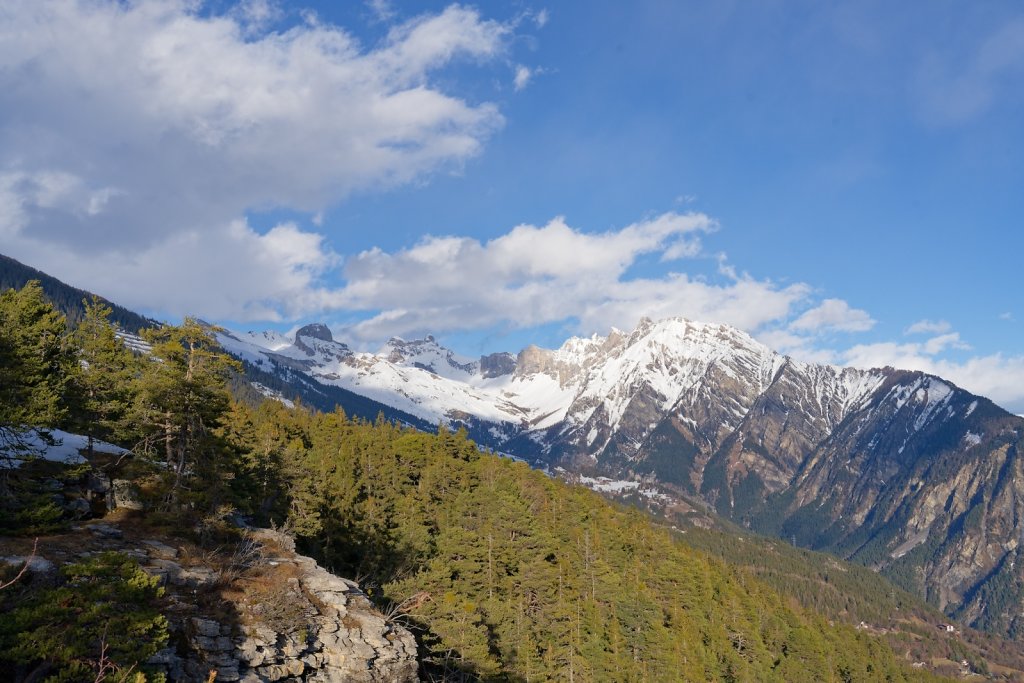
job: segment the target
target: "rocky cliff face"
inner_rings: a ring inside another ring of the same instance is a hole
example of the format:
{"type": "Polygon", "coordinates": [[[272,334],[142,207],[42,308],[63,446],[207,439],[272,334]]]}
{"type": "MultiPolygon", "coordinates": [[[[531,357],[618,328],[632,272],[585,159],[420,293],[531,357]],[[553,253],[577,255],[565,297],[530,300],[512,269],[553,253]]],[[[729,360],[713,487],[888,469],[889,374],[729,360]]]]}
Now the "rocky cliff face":
{"type": "MultiPolygon", "coordinates": [[[[156,536],[126,517],[120,523],[116,517],[85,523],[72,533],[49,537],[42,542],[31,571],[53,574],[62,565],[99,551],[114,550],[134,557],[146,573],[159,577],[166,592],[166,609],[172,644],[147,662],[163,670],[169,681],[241,681],[252,683],[283,680],[334,683],[391,683],[417,680],[416,641],[409,631],[378,612],[354,582],[332,575],[310,558],[297,554],[290,537],[268,530],[249,530],[244,541],[229,552],[206,551],[182,541],[156,536]]],[[[25,558],[24,553],[0,557],[0,561],[19,565],[25,558]]],[[[8,550],[0,538],[0,556],[8,550]]]]}
{"type": "MultiPolygon", "coordinates": [[[[330,574],[312,559],[296,554],[290,537],[267,530],[253,530],[249,535],[250,541],[275,552],[262,558],[259,578],[238,577],[221,595],[224,603],[211,615],[172,619],[172,628],[187,647],[169,648],[156,658],[166,669],[171,680],[201,680],[216,670],[217,680],[265,681],[296,680],[330,683],[380,683],[417,680],[416,644],[412,634],[400,625],[388,622],[373,606],[354,582],[330,574]]],[[[218,579],[216,570],[212,577],[197,569],[179,570],[173,559],[178,553],[169,553],[164,545],[165,560],[154,560],[150,551],[143,569],[166,577],[171,586],[197,587],[218,579]]]]}

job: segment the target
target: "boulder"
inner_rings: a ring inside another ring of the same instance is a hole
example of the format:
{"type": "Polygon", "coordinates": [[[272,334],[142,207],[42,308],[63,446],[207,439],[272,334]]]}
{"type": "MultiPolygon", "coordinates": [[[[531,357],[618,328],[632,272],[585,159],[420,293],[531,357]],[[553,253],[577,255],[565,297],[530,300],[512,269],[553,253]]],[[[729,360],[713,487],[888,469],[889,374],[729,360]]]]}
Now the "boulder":
{"type": "Polygon", "coordinates": [[[141,500],[137,486],[131,480],[121,479],[116,479],[112,481],[112,495],[115,509],[143,510],[145,506],[141,500]]]}

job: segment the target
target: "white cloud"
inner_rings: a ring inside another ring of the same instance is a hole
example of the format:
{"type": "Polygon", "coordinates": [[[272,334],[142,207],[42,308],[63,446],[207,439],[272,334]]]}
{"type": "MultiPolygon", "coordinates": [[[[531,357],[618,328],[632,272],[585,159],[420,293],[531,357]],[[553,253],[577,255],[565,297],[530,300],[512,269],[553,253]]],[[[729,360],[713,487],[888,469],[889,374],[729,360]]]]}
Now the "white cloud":
{"type": "Polygon", "coordinates": [[[1013,321],[1014,319],[1012,312],[1003,312],[997,317],[1001,320],[1006,321],[1013,321]]]}
{"type": "Polygon", "coordinates": [[[26,260],[33,264],[47,258],[61,278],[75,285],[87,284],[94,292],[119,292],[115,301],[130,308],[167,311],[198,315],[213,320],[289,320],[320,309],[330,297],[317,283],[322,274],[339,263],[340,258],[325,246],[321,235],[304,231],[289,223],[279,225],[264,234],[255,233],[244,221],[235,221],[222,229],[178,232],[158,243],[130,253],[115,252],[88,259],[71,250],[53,250],[47,256],[43,245],[26,260]],[[182,274],[182,264],[187,265],[187,276],[182,274]],[[216,286],[216,296],[211,296],[211,286],[216,286]]]}
{"type": "Polygon", "coordinates": [[[733,274],[724,283],[714,284],[676,272],[657,278],[627,278],[627,270],[643,255],[679,251],[679,243],[715,229],[715,223],[703,214],[668,213],[618,230],[594,234],[574,229],[559,217],[543,226],[521,225],[487,243],[466,237],[427,237],[414,247],[390,253],[375,248],[349,258],[344,265],[345,287],[332,298],[332,306],[340,310],[367,312],[372,316],[345,331],[357,341],[371,341],[394,335],[406,336],[432,332],[480,329],[499,324],[520,328],[575,319],[578,332],[606,331],[611,326],[631,328],[642,315],[658,318],[680,315],[701,320],[720,320],[750,330],[788,315],[793,305],[807,296],[809,288],[802,284],[780,287],[771,282],[733,274]]]}
{"type": "Polygon", "coordinates": [[[397,14],[390,0],[366,0],[366,4],[372,12],[377,20],[384,22],[389,21],[397,14]]]}
{"type": "Polygon", "coordinates": [[[520,91],[524,89],[529,83],[533,74],[530,68],[523,65],[517,65],[516,67],[513,81],[515,90],[520,91]]]}
{"type": "Polygon", "coordinates": [[[548,23],[549,19],[549,11],[545,8],[537,12],[534,16],[534,22],[538,28],[542,28],[548,23]]]}
{"type": "Polygon", "coordinates": [[[924,342],[923,347],[925,354],[932,355],[938,354],[948,349],[965,350],[970,350],[971,346],[961,340],[959,333],[951,332],[933,337],[924,342]]]}
{"type": "Polygon", "coordinates": [[[790,329],[807,332],[828,331],[861,332],[870,330],[876,323],[865,310],[851,308],[845,301],[838,299],[826,299],[817,306],[805,312],[790,324],[790,329]]]}
{"type": "Polygon", "coordinates": [[[776,351],[801,361],[810,363],[837,364],[841,362],[836,351],[831,349],[816,346],[814,337],[794,333],[786,329],[777,327],[758,330],[754,335],[757,340],[776,351]]]}
{"type": "MultiPolygon", "coordinates": [[[[93,267],[72,269],[80,286],[101,289],[101,271],[124,274],[105,295],[128,302],[150,276],[130,266],[164,254],[162,274],[172,269],[175,246],[187,243],[242,246],[202,276],[183,276],[192,261],[179,261],[175,287],[210,294],[274,260],[258,260],[267,248],[282,248],[277,241],[250,231],[242,238],[234,227],[248,211],[281,207],[314,214],[358,191],[388,188],[458,165],[476,154],[503,120],[494,104],[467,102],[435,85],[435,74],[457,59],[492,60],[505,52],[511,28],[458,5],[393,26],[379,44],[365,46],[344,30],[313,19],[279,32],[259,31],[281,17],[278,4],[267,0],[247,0],[222,16],[202,14],[193,0],[129,3],[106,1],[11,0],[0,9],[0,227],[5,253],[63,276],[62,255],[70,251],[93,267]]],[[[238,303],[240,316],[264,306],[283,312],[292,305],[283,298],[238,303]]],[[[208,307],[190,308],[185,293],[179,303],[168,302],[167,313],[202,312],[208,307]]]]}
{"type": "Polygon", "coordinates": [[[692,238],[688,239],[678,239],[668,246],[662,254],[661,261],[671,261],[686,258],[693,258],[701,253],[702,244],[699,238],[692,238]]]}
{"type": "Polygon", "coordinates": [[[928,319],[924,319],[916,322],[907,327],[904,333],[905,335],[926,334],[940,334],[948,332],[952,329],[950,323],[944,320],[933,321],[928,319]]]}
{"type": "Polygon", "coordinates": [[[283,11],[275,0],[242,0],[230,10],[231,16],[235,18],[246,33],[250,35],[257,34],[284,17],[283,11]]]}

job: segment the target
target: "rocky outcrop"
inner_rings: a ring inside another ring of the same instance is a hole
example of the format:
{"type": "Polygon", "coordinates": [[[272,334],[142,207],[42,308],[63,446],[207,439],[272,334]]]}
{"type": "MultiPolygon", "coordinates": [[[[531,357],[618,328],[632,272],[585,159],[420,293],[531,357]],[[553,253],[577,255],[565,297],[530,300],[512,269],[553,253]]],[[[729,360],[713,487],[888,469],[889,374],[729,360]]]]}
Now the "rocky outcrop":
{"type": "MultiPolygon", "coordinates": [[[[171,628],[179,645],[162,651],[149,662],[161,666],[171,681],[205,680],[214,671],[218,681],[314,681],[328,683],[387,683],[417,680],[416,642],[411,633],[376,610],[356,583],[330,574],[310,558],[297,554],[289,537],[269,530],[252,530],[249,542],[275,552],[260,559],[255,576],[236,577],[220,594],[223,601],[214,613],[208,610],[170,615],[171,628]]],[[[206,589],[224,582],[223,571],[210,567],[182,566],[175,549],[159,541],[143,541],[144,570],[164,578],[171,596],[185,602],[188,592],[206,589]]]]}
{"type": "Polygon", "coordinates": [[[325,325],[321,323],[315,323],[301,327],[296,333],[296,338],[303,337],[309,337],[329,342],[333,341],[333,336],[329,328],[325,325]]]}
{"type": "Polygon", "coordinates": [[[411,632],[376,609],[355,582],[331,574],[311,558],[296,553],[291,537],[271,530],[247,529],[241,542],[208,549],[169,536],[155,536],[143,519],[120,512],[102,519],[83,522],[66,533],[48,536],[33,549],[25,539],[0,539],[0,565],[25,569],[37,581],[56,581],[60,567],[106,551],[117,551],[135,559],[147,574],[157,577],[164,591],[162,612],[168,621],[169,644],[145,664],[163,672],[169,682],[218,681],[303,681],[329,683],[399,683],[418,680],[417,644],[411,632]]]}
{"type": "Polygon", "coordinates": [[[482,356],[480,360],[480,373],[483,378],[488,379],[512,374],[516,368],[516,357],[510,353],[506,352],[499,352],[482,356]]]}

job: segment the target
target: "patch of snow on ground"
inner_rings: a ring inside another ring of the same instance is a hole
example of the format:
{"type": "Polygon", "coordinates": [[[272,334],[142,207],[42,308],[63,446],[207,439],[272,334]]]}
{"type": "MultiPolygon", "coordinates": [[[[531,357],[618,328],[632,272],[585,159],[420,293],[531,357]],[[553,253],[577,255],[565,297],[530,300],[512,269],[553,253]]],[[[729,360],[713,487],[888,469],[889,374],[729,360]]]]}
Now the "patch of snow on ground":
{"type": "Polygon", "coordinates": [[[256,365],[262,365],[266,358],[263,352],[265,349],[247,341],[240,339],[231,333],[225,333],[221,332],[216,334],[216,340],[225,351],[243,360],[256,365]]]}
{"type": "MultiPolygon", "coordinates": [[[[71,464],[79,464],[87,462],[80,452],[88,449],[88,437],[70,433],[56,429],[46,431],[53,443],[48,443],[38,429],[31,429],[17,437],[28,450],[27,454],[0,444],[0,469],[8,469],[17,464],[39,457],[49,461],[71,464]]],[[[128,450],[106,442],[93,440],[93,452],[117,455],[128,454],[128,450]]]]}
{"type": "Polygon", "coordinates": [[[604,477],[590,478],[592,477],[581,476],[579,482],[595,491],[607,493],[621,493],[627,491],[638,489],[640,485],[639,482],[614,480],[604,477]]]}
{"type": "Polygon", "coordinates": [[[127,348],[137,353],[149,354],[153,348],[151,344],[135,334],[121,330],[118,330],[115,334],[124,344],[127,348]]]}
{"type": "Polygon", "coordinates": [[[278,401],[289,408],[294,408],[294,402],[286,397],[280,392],[272,389],[258,382],[253,382],[252,385],[261,395],[278,401]]]}
{"type": "Polygon", "coordinates": [[[292,345],[292,340],[288,337],[275,331],[247,331],[245,332],[233,332],[232,334],[241,340],[258,347],[271,351],[277,351],[292,345]]]}
{"type": "Polygon", "coordinates": [[[925,394],[921,398],[926,404],[924,409],[915,421],[914,426],[915,431],[920,430],[933,416],[939,407],[943,406],[952,396],[953,391],[951,387],[943,382],[929,378],[918,391],[919,394],[923,392],[925,394]]]}
{"type": "Polygon", "coordinates": [[[968,431],[963,438],[964,443],[966,444],[968,448],[978,445],[982,440],[982,435],[976,434],[971,431],[968,431]]]}
{"type": "Polygon", "coordinates": [[[670,503],[674,500],[671,496],[653,488],[645,488],[640,490],[640,494],[649,499],[663,503],[670,503]]]}

